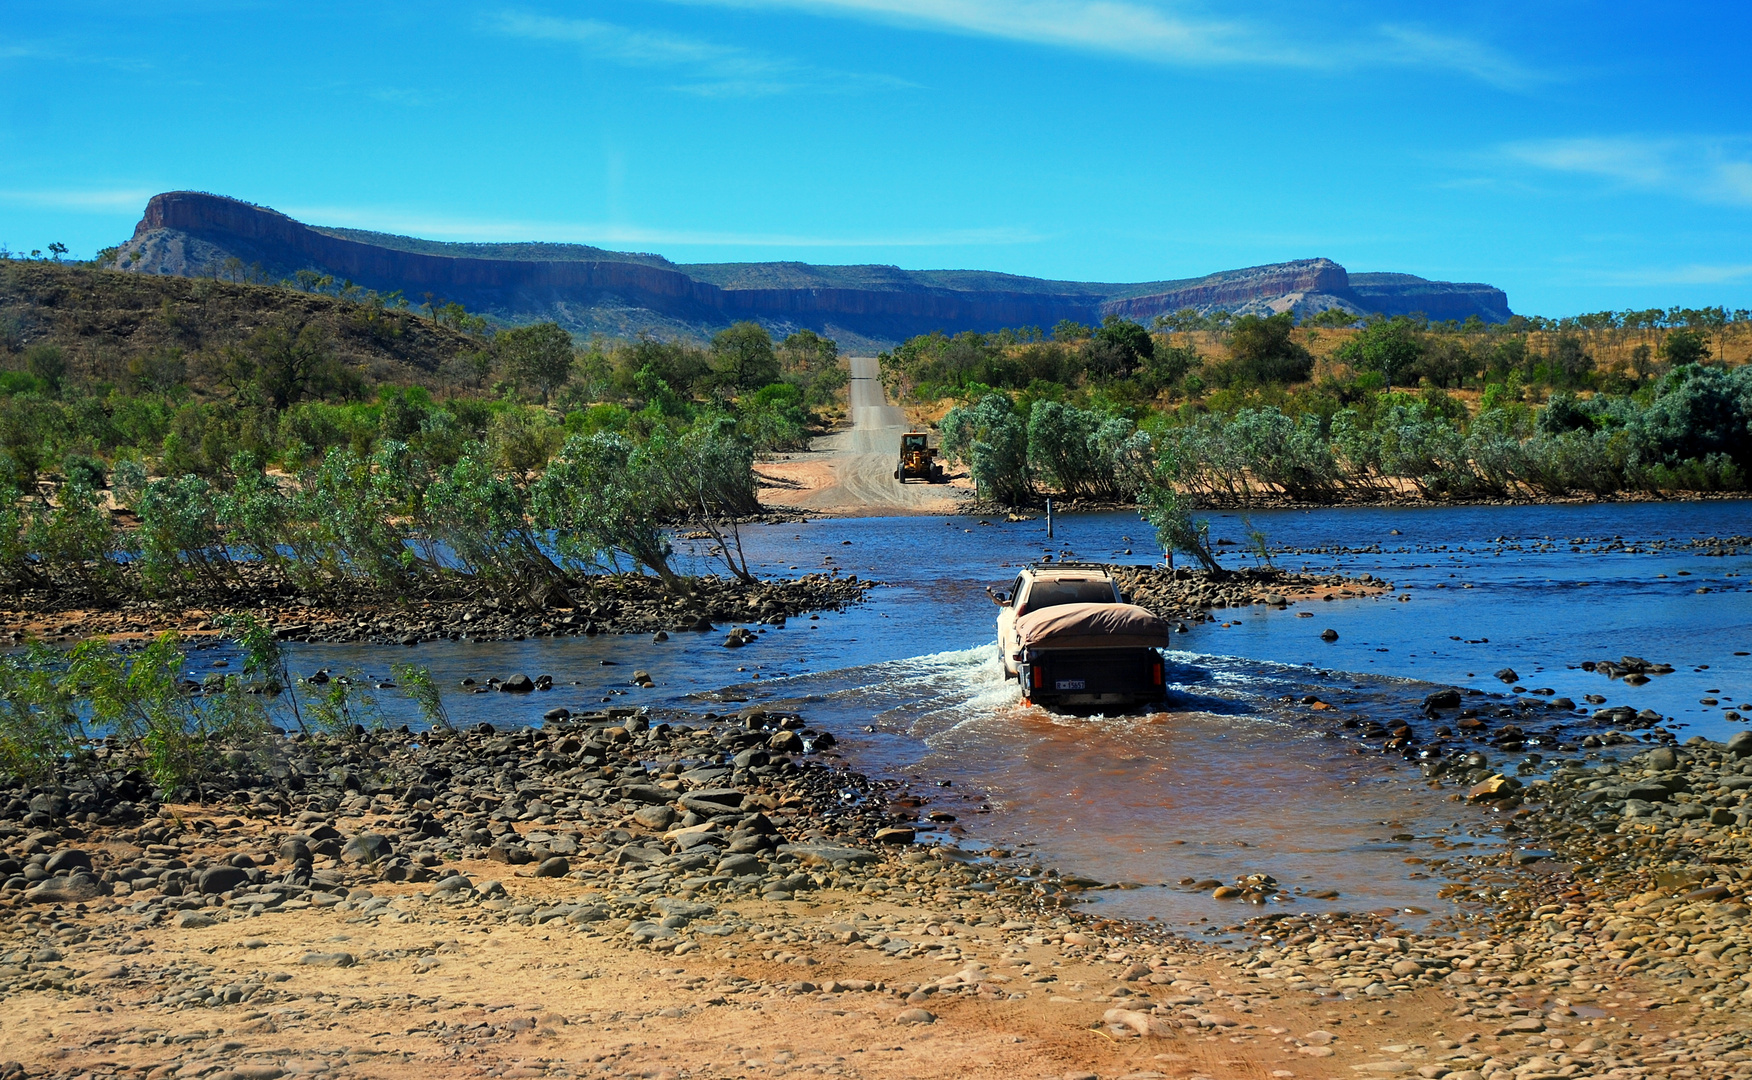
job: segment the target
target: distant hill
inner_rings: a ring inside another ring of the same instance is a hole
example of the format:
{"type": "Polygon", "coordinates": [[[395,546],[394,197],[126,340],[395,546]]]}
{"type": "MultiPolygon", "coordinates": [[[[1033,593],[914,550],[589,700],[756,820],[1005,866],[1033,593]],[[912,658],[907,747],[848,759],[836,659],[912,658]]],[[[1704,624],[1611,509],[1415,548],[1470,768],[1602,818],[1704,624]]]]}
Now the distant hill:
{"type": "Polygon", "coordinates": [[[137,373],[161,367],[199,389],[212,388],[199,357],[211,362],[264,327],[316,328],[337,359],[370,383],[417,384],[436,389],[473,380],[472,357],[485,346],[481,340],[408,311],[381,311],[334,297],[234,282],[115,273],[80,264],[14,260],[0,262],[0,369],[14,367],[11,355],[31,345],[52,344],[64,349],[70,374],[84,381],[131,385],[137,373]]]}
{"type": "Polygon", "coordinates": [[[1506,293],[1489,285],[1430,281],[1407,274],[1351,274],[1330,259],[1310,259],[1216,273],[1202,278],[1127,284],[1057,281],[969,269],[913,271],[878,265],[822,266],[794,262],[675,264],[659,255],[617,252],[580,244],[516,243],[447,243],[358,230],[309,226],[268,208],[204,193],[174,192],[153,196],[131,238],[118,249],[113,268],[148,274],[208,277],[223,274],[233,259],[277,280],[307,268],[381,292],[400,291],[416,304],[429,296],[512,322],[552,319],[576,333],[628,336],[641,332],[703,338],[737,320],[752,319],[781,334],[805,327],[836,338],[847,348],[887,345],[920,333],[1036,326],[1049,329],[1063,318],[1093,324],[1112,313],[1143,321],[1188,308],[1263,313],[1294,309],[1307,314],[1335,307],[1361,314],[1424,314],[1433,319],[1504,321],[1510,316],[1506,293]]]}

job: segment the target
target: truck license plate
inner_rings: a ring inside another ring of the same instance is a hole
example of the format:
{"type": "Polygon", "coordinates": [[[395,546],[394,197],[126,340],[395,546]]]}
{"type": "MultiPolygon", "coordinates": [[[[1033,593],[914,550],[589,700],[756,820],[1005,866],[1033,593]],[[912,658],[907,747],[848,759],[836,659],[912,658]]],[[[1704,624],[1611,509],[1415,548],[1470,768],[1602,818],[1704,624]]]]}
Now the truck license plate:
{"type": "Polygon", "coordinates": [[[1055,689],[1062,691],[1069,691],[1074,690],[1079,691],[1084,690],[1086,681],[1082,679],[1061,679],[1055,681],[1055,689]]]}

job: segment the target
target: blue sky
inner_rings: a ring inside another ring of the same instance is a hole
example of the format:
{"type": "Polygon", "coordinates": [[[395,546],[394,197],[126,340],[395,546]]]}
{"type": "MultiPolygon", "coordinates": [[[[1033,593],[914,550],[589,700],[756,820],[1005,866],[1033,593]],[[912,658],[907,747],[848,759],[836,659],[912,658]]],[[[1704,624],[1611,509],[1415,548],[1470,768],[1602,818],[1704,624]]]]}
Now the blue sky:
{"type": "Polygon", "coordinates": [[[1393,270],[1501,285],[1517,311],[1548,315],[1673,304],[1752,307],[1752,86],[1744,56],[1752,5],[1559,2],[1195,4],[1152,0],[669,0],[510,4],[7,0],[0,24],[0,242],[22,251],[63,240],[81,257],[127,236],[149,194],[178,187],[213,191],[271,206],[308,221],[455,239],[566,239],[696,261],[787,259],[989,269],[1080,280],[1154,280],[1299,257],[1330,256],[1353,270],[1393,270]]]}

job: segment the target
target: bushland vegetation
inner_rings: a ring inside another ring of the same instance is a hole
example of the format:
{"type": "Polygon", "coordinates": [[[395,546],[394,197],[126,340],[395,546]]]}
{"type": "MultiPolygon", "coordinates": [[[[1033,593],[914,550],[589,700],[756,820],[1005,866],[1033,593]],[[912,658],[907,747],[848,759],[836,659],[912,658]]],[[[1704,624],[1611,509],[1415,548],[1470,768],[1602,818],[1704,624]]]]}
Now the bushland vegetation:
{"type": "Polygon", "coordinates": [[[302,594],[408,596],[485,590],[535,603],[556,602],[594,573],[647,569],[678,589],[664,527],[679,521],[699,522],[720,538],[729,572],[747,576],[735,557],[734,522],[759,510],[751,462],[762,451],[800,446],[845,382],[834,342],[805,331],[776,342],[756,323],[736,324],[705,345],[652,339],[579,345],[552,323],[500,328],[434,297],[419,306],[320,279],[279,284],[159,278],[46,262],[0,260],[0,588],[53,588],[99,605],[132,596],[223,594],[268,585],[302,594]]]}
{"type": "Polygon", "coordinates": [[[1289,313],[1270,316],[1180,313],[1143,326],[1110,317],[1100,328],[1061,322],[1050,334],[1034,329],[915,337],[882,358],[891,391],[919,403],[939,402],[945,453],[966,464],[986,496],[1023,505],[1048,494],[1099,499],[1138,499],[1144,507],[1288,500],[1319,503],[1407,498],[1445,499],[1745,491],[1752,456],[1752,312],[1716,309],[1598,313],[1565,320],[1516,318],[1496,326],[1326,312],[1300,323],[1289,313]]]}
{"type": "Polygon", "coordinates": [[[384,723],[373,689],[389,689],[407,698],[432,728],[452,726],[429,669],[408,663],[392,664],[394,682],[373,684],[356,672],[291,677],[282,647],[269,626],[247,614],[227,619],[226,631],[237,647],[241,671],[213,672],[199,681],[188,676],[189,659],[177,634],[166,633],[137,648],[119,648],[103,638],[86,639],[65,652],[37,645],[0,655],[0,778],[40,783],[121,782],[143,793],[148,786],[167,796],[202,797],[209,787],[231,788],[236,774],[272,773],[278,748],[273,735],[289,730],[330,736],[341,745],[384,723]]]}

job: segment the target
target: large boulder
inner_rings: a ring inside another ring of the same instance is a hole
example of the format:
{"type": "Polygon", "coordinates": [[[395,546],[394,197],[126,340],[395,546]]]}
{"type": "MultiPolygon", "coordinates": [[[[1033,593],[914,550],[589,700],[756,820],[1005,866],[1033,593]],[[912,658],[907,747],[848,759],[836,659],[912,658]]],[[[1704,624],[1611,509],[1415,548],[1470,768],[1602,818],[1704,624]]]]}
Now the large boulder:
{"type": "Polygon", "coordinates": [[[54,852],[44,865],[44,870],[51,874],[56,874],[63,870],[70,871],[81,869],[89,870],[93,867],[91,856],[81,849],[66,848],[54,852]]]}
{"type": "Polygon", "coordinates": [[[666,830],[677,819],[674,811],[669,805],[648,805],[633,813],[633,820],[645,828],[660,831],[666,830]]]}
{"type": "Polygon", "coordinates": [[[248,881],[248,872],[242,868],[224,865],[209,868],[202,872],[198,880],[198,888],[201,893],[211,895],[232,891],[248,881]]]}
{"type": "Polygon", "coordinates": [[[345,863],[359,865],[379,862],[389,857],[393,852],[393,848],[388,838],[376,833],[366,832],[356,835],[345,844],[340,853],[340,860],[345,863]]]}
{"type": "Polygon", "coordinates": [[[25,891],[24,900],[30,903],[78,903],[93,900],[106,894],[107,887],[95,876],[84,872],[76,872],[70,876],[50,878],[25,891]]]}
{"type": "Polygon", "coordinates": [[[1460,707],[1462,699],[1461,692],[1456,688],[1446,688],[1427,695],[1423,700],[1423,706],[1427,709],[1454,709],[1460,707]]]}

